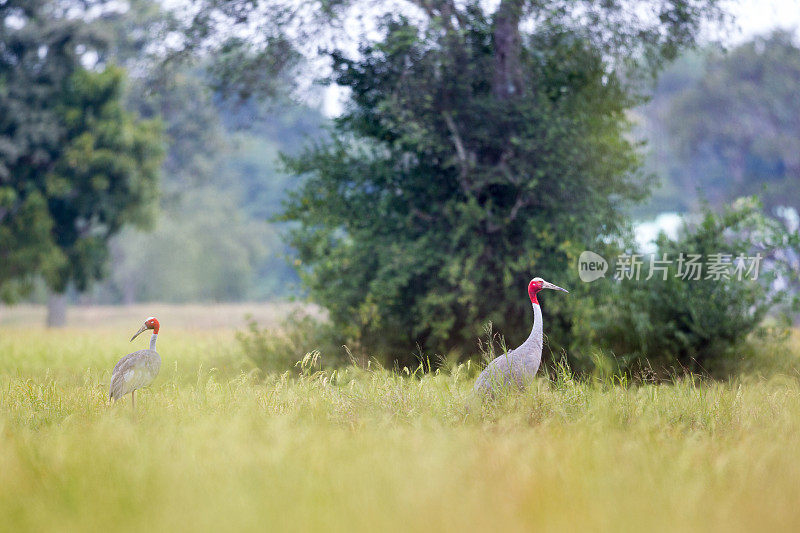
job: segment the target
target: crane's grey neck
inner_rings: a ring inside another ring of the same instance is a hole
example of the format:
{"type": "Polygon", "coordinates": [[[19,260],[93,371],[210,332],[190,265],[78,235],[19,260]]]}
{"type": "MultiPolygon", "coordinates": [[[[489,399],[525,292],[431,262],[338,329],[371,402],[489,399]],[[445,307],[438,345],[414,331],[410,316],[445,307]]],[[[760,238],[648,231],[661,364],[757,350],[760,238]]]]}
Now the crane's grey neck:
{"type": "Polygon", "coordinates": [[[541,308],[537,303],[533,303],[534,321],[530,335],[522,345],[518,349],[521,354],[534,360],[537,367],[541,360],[541,356],[543,343],[543,324],[541,308]]]}
{"type": "Polygon", "coordinates": [[[150,346],[149,349],[155,351],[156,347],[156,343],[158,335],[159,334],[152,334],[150,342],[150,346]]]}

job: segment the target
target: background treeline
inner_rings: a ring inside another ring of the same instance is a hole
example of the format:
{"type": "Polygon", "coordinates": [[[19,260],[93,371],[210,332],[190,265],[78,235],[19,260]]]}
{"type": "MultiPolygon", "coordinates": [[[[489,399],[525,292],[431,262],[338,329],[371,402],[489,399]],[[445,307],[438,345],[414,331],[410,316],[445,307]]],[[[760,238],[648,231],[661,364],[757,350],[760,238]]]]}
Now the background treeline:
{"type": "Polygon", "coordinates": [[[697,209],[702,200],[721,206],[740,196],[759,194],[768,212],[783,208],[800,209],[800,100],[796,96],[800,83],[800,49],[795,32],[778,30],[726,49],[710,46],[686,53],[662,72],[648,102],[636,110],[637,135],[646,142],[646,168],[660,178],[661,187],[655,190],[651,199],[636,211],[642,218],[661,211],[689,212],[697,209]]]}
{"type": "MultiPolygon", "coordinates": [[[[161,212],[153,234],[128,229],[112,241],[111,277],[84,296],[84,301],[111,303],[160,300],[169,302],[258,300],[304,294],[292,264],[292,252],[279,237],[282,225],[271,221],[281,213],[283,199],[300,183],[283,168],[278,154],[296,155],[305,145],[324,136],[328,120],[317,110],[286,101],[287,106],[252,102],[232,104],[209,89],[206,71],[196,68],[184,71],[168,85],[144,97],[145,88],[132,83],[128,90],[129,107],[151,116],[160,116],[167,128],[167,159],[163,167],[161,212]]],[[[648,101],[633,110],[634,135],[646,143],[642,149],[645,171],[656,177],[648,200],[629,209],[637,220],[647,220],[665,211],[694,212],[706,201],[718,208],[743,195],[759,194],[768,212],[793,217],[781,208],[800,208],[800,126],[796,119],[800,111],[794,88],[800,83],[800,51],[792,34],[780,31],[725,50],[715,46],[687,52],[661,73],[648,101]]]]}
{"type": "Polygon", "coordinates": [[[110,276],[79,297],[81,301],[98,303],[167,302],[226,302],[283,298],[303,294],[292,263],[292,252],[281,238],[282,225],[274,222],[288,191],[296,187],[296,179],[280,169],[279,155],[297,153],[306,143],[323,137],[325,120],[320,111],[320,89],[305,98],[314,108],[300,103],[284,90],[267,100],[235,94],[220,87],[227,75],[213,73],[221,64],[212,59],[164,63],[163,57],[148,57],[148,49],[154,45],[153,29],[170,22],[172,15],[150,0],[134,0],[126,13],[112,13],[95,21],[113,35],[113,59],[129,66],[132,74],[126,96],[126,105],[144,117],[159,117],[164,124],[166,155],[162,168],[159,214],[151,231],[128,228],[111,241],[110,276]]]}
{"type": "MultiPolygon", "coordinates": [[[[87,34],[93,52],[72,56],[72,65],[51,54],[53,68],[90,72],[105,69],[107,64],[117,68],[115,101],[133,117],[149,120],[159,128],[159,135],[149,135],[153,146],[163,150],[159,178],[135,186],[136,193],[147,197],[140,203],[150,211],[139,228],[129,224],[108,233],[84,266],[73,266],[81,275],[62,275],[57,282],[49,283],[61,261],[56,253],[47,260],[54,265],[23,281],[35,291],[21,291],[29,301],[45,302],[51,294],[65,293],[71,302],[98,303],[233,301],[284,298],[302,293],[291,260],[292,253],[280,238],[281,225],[270,221],[278,214],[286,193],[295,187],[292,176],[279,170],[279,153],[296,154],[307,141],[322,138],[325,120],[319,110],[320,90],[304,99],[316,107],[307,107],[283,92],[266,102],[216,90],[210,61],[164,63],[164,56],[153,51],[161,36],[172,29],[172,14],[150,0],[134,0],[127,6],[96,3],[99,11],[88,13],[79,21],[67,13],[70,3],[66,1],[63,12],[45,12],[49,2],[20,2],[20,8],[41,19],[41,23],[26,25],[21,31],[32,40],[45,43],[44,35],[55,27],[75,39],[87,34]],[[94,67],[85,70],[82,62],[94,63],[94,67]]],[[[24,221],[29,230],[16,238],[30,248],[19,257],[32,256],[38,246],[43,254],[48,239],[41,237],[53,228],[28,216],[24,221]]],[[[18,13],[15,3],[3,5],[4,20],[14,20],[18,13]]],[[[13,283],[5,284],[10,301],[15,299],[13,283]]],[[[56,92],[62,88],[48,79],[48,90],[56,92]]],[[[19,75],[20,93],[30,87],[19,75]]],[[[33,271],[35,260],[19,269],[33,271]]],[[[14,32],[6,37],[9,44],[19,37],[14,32]]],[[[9,239],[8,248],[19,246],[9,239]]],[[[55,123],[41,128],[56,129],[55,123]]]]}
{"type": "Polygon", "coordinates": [[[279,169],[279,153],[296,153],[309,139],[322,135],[323,116],[318,111],[297,105],[267,109],[251,104],[229,108],[202,86],[202,78],[186,78],[187,86],[175,89],[179,94],[160,94],[167,102],[157,102],[170,112],[161,119],[168,120],[168,130],[181,137],[168,152],[168,158],[173,157],[163,168],[160,213],[152,232],[128,229],[111,241],[111,265],[109,278],[83,297],[85,301],[101,303],[164,302],[225,302],[284,298],[303,294],[292,261],[293,254],[280,237],[283,225],[272,221],[280,212],[282,200],[296,185],[292,177],[279,169]],[[197,133],[198,139],[186,139],[186,131],[197,133]],[[195,94],[180,94],[191,89],[195,94]]]}

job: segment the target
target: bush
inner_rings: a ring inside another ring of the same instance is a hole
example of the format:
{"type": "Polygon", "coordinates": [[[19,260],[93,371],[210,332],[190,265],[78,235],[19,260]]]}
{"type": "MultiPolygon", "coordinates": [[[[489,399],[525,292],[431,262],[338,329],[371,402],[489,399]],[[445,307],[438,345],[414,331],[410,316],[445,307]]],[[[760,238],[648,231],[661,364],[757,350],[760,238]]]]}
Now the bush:
{"type": "Polygon", "coordinates": [[[600,311],[599,337],[605,351],[614,354],[614,363],[623,370],[647,366],[659,372],[721,372],[736,355],[736,351],[746,350],[744,340],[757,329],[764,333],[762,322],[766,314],[778,304],[788,302],[789,295],[786,282],[790,277],[790,265],[783,261],[786,250],[797,247],[797,234],[789,235],[779,221],[763,215],[757,199],[741,199],[719,215],[706,209],[699,224],[693,227],[687,222],[678,240],[671,240],[663,234],[658,238],[656,258],[676,259],[680,254],[700,254],[705,260],[712,254],[729,254],[734,258],[743,253],[747,258],[759,254],[764,257],[757,280],[732,276],[728,279],[706,279],[707,271],[702,272],[701,279],[681,279],[677,260],[669,260],[666,281],[660,273],[649,279],[615,281],[611,292],[613,296],[600,311]]]}
{"type": "Polygon", "coordinates": [[[349,361],[349,352],[338,342],[330,324],[296,310],[280,327],[274,329],[260,328],[257,322],[251,318],[245,331],[237,333],[237,338],[246,357],[257,367],[267,372],[282,372],[295,369],[298,362],[311,352],[318,352],[322,364],[326,366],[337,366],[349,361]]]}

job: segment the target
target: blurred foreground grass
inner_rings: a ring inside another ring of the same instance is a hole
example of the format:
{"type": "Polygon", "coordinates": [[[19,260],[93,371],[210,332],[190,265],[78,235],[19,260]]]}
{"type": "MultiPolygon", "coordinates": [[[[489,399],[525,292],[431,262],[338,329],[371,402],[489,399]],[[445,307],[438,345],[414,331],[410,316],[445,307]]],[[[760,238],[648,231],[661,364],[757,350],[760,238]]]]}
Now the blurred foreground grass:
{"type": "Polygon", "coordinates": [[[687,380],[672,384],[623,387],[609,383],[578,383],[565,374],[553,383],[541,378],[533,389],[483,406],[469,397],[475,370],[464,365],[439,374],[411,377],[380,370],[349,369],[266,375],[250,369],[235,344],[233,330],[200,331],[164,327],[159,339],[163,368],[153,387],[139,392],[135,416],[127,398],[114,407],[106,404],[108,377],[116,359],[148,341],[128,343],[131,328],[45,330],[4,326],[0,334],[0,529],[11,531],[176,530],[394,530],[579,531],[800,530],[800,385],[796,374],[696,385],[687,380]]]}

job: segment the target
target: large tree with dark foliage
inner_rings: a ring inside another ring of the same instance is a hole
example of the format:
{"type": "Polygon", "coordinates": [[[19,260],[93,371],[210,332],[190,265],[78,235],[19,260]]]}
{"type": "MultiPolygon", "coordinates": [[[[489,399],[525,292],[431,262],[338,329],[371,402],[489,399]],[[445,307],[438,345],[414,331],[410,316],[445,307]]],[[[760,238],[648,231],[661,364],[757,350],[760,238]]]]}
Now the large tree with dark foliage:
{"type": "MultiPolygon", "coordinates": [[[[636,84],[682,46],[692,44],[700,21],[715,11],[713,3],[660,2],[660,15],[650,21],[624,17],[623,4],[586,2],[581,9],[560,2],[532,3],[506,0],[492,13],[473,3],[461,8],[448,1],[420,3],[427,16],[422,23],[391,15],[382,21],[383,40],[363,45],[357,58],[333,51],[334,81],[352,91],[351,105],[337,121],[332,142],[311,149],[286,163],[306,181],[287,206],[285,218],[298,224],[291,239],[299,254],[302,272],[313,298],[329,309],[331,318],[349,342],[406,362],[418,348],[429,353],[471,348],[488,320],[513,337],[525,335],[531,319],[524,288],[529,278],[537,274],[560,284],[576,286],[573,264],[582,249],[602,250],[608,236],[621,234],[626,222],[622,206],[645,193],[636,150],[627,137],[626,111],[637,102],[636,84]]],[[[552,346],[580,351],[589,334],[582,325],[588,300],[576,298],[547,301],[552,346]]]]}
{"type": "MultiPolygon", "coordinates": [[[[628,140],[626,114],[653,73],[685,47],[694,45],[702,22],[721,16],[717,0],[670,0],[647,2],[616,0],[503,0],[491,7],[474,1],[412,0],[400,4],[346,0],[310,0],[257,3],[246,0],[202,0],[185,28],[185,50],[216,48],[217,56],[236,60],[218,62],[228,87],[246,95],[263,88],[268,96],[278,80],[291,84],[297,55],[314,55],[321,40],[338,43],[347,37],[344,21],[374,17],[378,13],[406,13],[409,18],[393,15],[366,29],[380,28],[384,37],[377,42],[363,42],[357,57],[336,51],[329,54],[334,66],[333,82],[351,89],[351,102],[328,141],[286,161],[289,169],[302,176],[303,185],[288,204],[284,218],[296,225],[291,240],[300,255],[298,264],[312,297],[329,309],[334,324],[349,343],[405,361],[418,347],[428,352],[471,348],[485,321],[492,320],[506,332],[523,336],[531,317],[524,291],[525,281],[536,273],[567,285],[573,277],[568,268],[584,247],[600,248],[626,224],[622,205],[645,194],[635,148],[628,140]],[[257,29],[258,37],[242,44],[237,28],[257,29]],[[262,63],[265,69],[242,68],[262,63]]],[[[586,346],[588,297],[548,303],[553,346],[586,346]]]]}
{"type": "Polygon", "coordinates": [[[89,71],[83,64],[84,55],[103,46],[86,24],[70,13],[74,6],[41,0],[0,3],[0,199],[0,238],[14,248],[2,249],[9,259],[0,282],[7,286],[18,286],[18,279],[41,273],[54,293],[61,293],[73,282],[80,290],[102,275],[108,254],[107,241],[127,223],[147,223],[157,192],[157,180],[161,157],[160,128],[156,122],[139,120],[122,107],[123,72],[115,67],[100,65],[89,71]]]}

